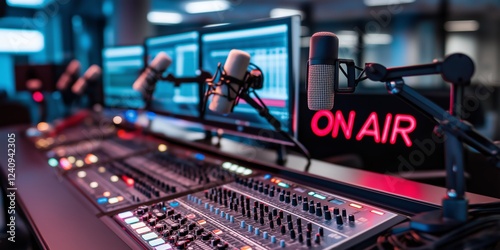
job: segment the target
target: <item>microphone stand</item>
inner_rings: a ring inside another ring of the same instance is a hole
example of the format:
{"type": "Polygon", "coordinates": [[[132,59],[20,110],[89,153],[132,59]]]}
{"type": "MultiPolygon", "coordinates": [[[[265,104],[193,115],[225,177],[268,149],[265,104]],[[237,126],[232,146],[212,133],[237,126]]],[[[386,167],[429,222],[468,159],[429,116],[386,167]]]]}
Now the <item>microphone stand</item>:
{"type": "MultiPolygon", "coordinates": [[[[307,161],[304,171],[308,172],[310,167],[311,159],[309,151],[297,139],[281,129],[281,122],[278,120],[271,114],[269,109],[255,91],[255,87],[252,79],[252,74],[244,80],[240,80],[230,76],[227,76],[222,68],[221,64],[219,62],[216,73],[208,82],[209,86],[204,98],[202,112],[204,112],[209,95],[212,94],[211,88],[215,88],[214,82],[218,74],[221,74],[221,81],[228,85],[228,89],[236,94],[236,98],[232,98],[228,95],[224,96],[230,100],[234,100],[234,104],[231,108],[231,113],[234,108],[240,99],[242,99],[255,109],[261,117],[265,118],[275,131],[292,142],[297,149],[304,155],[307,161]],[[230,82],[234,82],[238,83],[240,87],[237,90],[230,86],[230,82]],[[256,100],[251,97],[250,92],[255,96],[256,100]]],[[[277,150],[278,158],[276,163],[283,166],[286,161],[286,154],[284,145],[281,145],[277,150]]],[[[251,64],[260,72],[262,76],[262,71],[255,65],[251,64]]]]}
{"type": "MultiPolygon", "coordinates": [[[[212,78],[212,74],[206,71],[201,70],[197,76],[193,77],[176,77],[172,74],[169,74],[165,77],[160,76],[162,75],[157,76],[158,80],[162,80],[172,82],[175,87],[179,87],[183,83],[198,83],[199,87],[199,92],[202,93],[203,91],[203,87],[207,80],[212,78]]],[[[213,145],[212,140],[212,134],[210,130],[205,130],[205,134],[203,139],[197,140],[195,142],[200,142],[206,144],[213,145]]],[[[203,110],[204,102],[200,101],[198,110],[203,110]]],[[[150,108],[151,102],[148,106],[148,110],[150,108]]],[[[217,146],[218,144],[214,145],[217,146]]],[[[152,98],[152,93],[151,96],[152,98]]]]}
{"type": "Polygon", "coordinates": [[[385,82],[386,89],[391,94],[395,95],[424,114],[438,123],[437,132],[444,137],[445,157],[447,192],[442,202],[442,210],[427,212],[411,217],[410,228],[425,232],[443,232],[464,223],[468,220],[468,201],[465,196],[465,186],[463,150],[462,142],[467,144],[483,154],[490,157],[495,166],[500,168],[500,148],[491,141],[480,134],[468,123],[460,120],[460,106],[464,86],[469,84],[474,71],[474,65],[471,59],[463,54],[452,54],[441,62],[437,61],[429,64],[392,68],[387,68],[379,64],[367,63],[364,70],[366,77],[360,78],[350,83],[354,88],[348,89],[342,93],[352,93],[354,89],[358,82],[367,78],[373,81],[385,82]],[[407,76],[427,75],[440,74],[444,80],[452,84],[451,92],[450,112],[446,111],[405,84],[403,78],[407,76]]]}

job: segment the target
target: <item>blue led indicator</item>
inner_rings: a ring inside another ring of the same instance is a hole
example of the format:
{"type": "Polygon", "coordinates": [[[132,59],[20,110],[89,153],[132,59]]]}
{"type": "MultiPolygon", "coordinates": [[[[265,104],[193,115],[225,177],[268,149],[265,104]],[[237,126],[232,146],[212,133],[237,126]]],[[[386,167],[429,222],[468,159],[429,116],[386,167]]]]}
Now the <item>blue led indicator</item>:
{"type": "Polygon", "coordinates": [[[266,174],[265,176],[264,174],[264,179],[267,180],[271,178],[271,175],[270,174],[266,174]]]}
{"type": "Polygon", "coordinates": [[[168,204],[172,207],[178,207],[179,206],[179,202],[175,201],[173,201],[168,204]]]}
{"type": "Polygon", "coordinates": [[[328,202],[335,204],[340,205],[341,205],[345,203],[344,201],[337,199],[333,199],[328,202]]]}
{"type": "Polygon", "coordinates": [[[127,110],[125,113],[125,117],[128,122],[133,123],[137,120],[137,115],[138,117],[137,111],[133,110],[127,110]]]}
{"type": "Polygon", "coordinates": [[[194,155],[195,159],[202,161],[205,159],[205,155],[200,153],[197,153],[194,155]]]}
{"type": "Polygon", "coordinates": [[[103,204],[108,202],[108,198],[106,197],[101,197],[97,199],[97,203],[99,204],[103,204]]]}

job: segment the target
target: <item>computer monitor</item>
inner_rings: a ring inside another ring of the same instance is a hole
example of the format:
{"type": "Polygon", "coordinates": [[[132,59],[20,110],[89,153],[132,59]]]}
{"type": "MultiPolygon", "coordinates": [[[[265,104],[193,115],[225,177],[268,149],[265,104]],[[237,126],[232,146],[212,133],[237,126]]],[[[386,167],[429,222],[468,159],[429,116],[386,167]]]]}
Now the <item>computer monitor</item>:
{"type": "MultiPolygon", "coordinates": [[[[297,119],[296,114],[297,97],[296,92],[298,87],[300,36],[300,20],[298,16],[284,18],[263,20],[247,23],[206,28],[201,30],[201,68],[213,74],[215,73],[218,63],[224,64],[231,49],[238,49],[248,52],[251,57],[250,62],[256,65],[263,71],[264,79],[263,88],[255,91],[269,109],[271,114],[281,122],[283,131],[296,136],[295,131],[297,119]]],[[[212,112],[207,108],[204,117],[205,122],[208,126],[219,127],[231,132],[246,136],[255,137],[260,140],[268,141],[286,144],[290,144],[289,140],[279,134],[270,132],[274,130],[267,120],[258,115],[258,111],[240,99],[239,104],[234,108],[234,112],[228,115],[223,115],[212,112]]]]}
{"type": "MultiPolygon", "coordinates": [[[[162,36],[147,38],[145,44],[147,59],[147,63],[150,63],[158,53],[164,52],[172,59],[172,63],[167,69],[163,76],[170,74],[177,78],[195,77],[199,67],[199,35],[197,31],[190,32],[170,34],[162,36]]],[[[190,83],[183,83],[179,86],[174,86],[174,83],[161,80],[157,82],[151,105],[151,110],[157,113],[190,120],[194,119],[198,120],[200,116],[201,103],[200,98],[203,86],[196,82],[190,83]]]]}
{"type": "Polygon", "coordinates": [[[104,106],[115,108],[137,109],[146,107],[144,101],[140,92],[135,91],[132,87],[134,82],[140,74],[144,67],[144,50],[143,46],[137,45],[132,46],[124,46],[107,48],[103,49],[102,54],[104,102],[104,106]]]}

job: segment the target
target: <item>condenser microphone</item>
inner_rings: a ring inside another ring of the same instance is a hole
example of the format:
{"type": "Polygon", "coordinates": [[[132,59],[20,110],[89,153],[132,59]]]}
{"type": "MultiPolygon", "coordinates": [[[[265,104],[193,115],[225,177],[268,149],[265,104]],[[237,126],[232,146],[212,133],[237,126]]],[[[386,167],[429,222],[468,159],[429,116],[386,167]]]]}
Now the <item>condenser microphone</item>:
{"type": "Polygon", "coordinates": [[[67,89],[69,85],[71,85],[76,78],[77,78],[80,71],[81,65],[79,61],[75,59],[70,62],[66,68],[65,72],[61,75],[56,84],[56,86],[57,90],[62,91],[67,89]]]}
{"type": "MultiPolygon", "coordinates": [[[[235,90],[239,89],[239,84],[234,81],[230,81],[226,85],[221,78],[221,83],[217,85],[211,102],[209,106],[210,110],[217,113],[226,114],[230,113],[234,104],[236,98],[238,94],[235,90]]],[[[239,50],[234,49],[230,51],[226,61],[224,65],[224,70],[225,74],[229,79],[233,78],[237,80],[242,81],[247,73],[247,69],[250,63],[250,55],[246,52],[239,50]]]]}
{"type": "Polygon", "coordinates": [[[163,72],[167,71],[166,70],[172,62],[172,60],[165,52],[159,52],[149,65],[133,84],[133,89],[142,93],[148,93],[153,91],[156,83],[163,72]]]}
{"type": "Polygon", "coordinates": [[[85,90],[90,81],[97,81],[101,76],[101,68],[97,65],[93,64],[95,65],[91,65],[83,75],[83,76],[78,79],[72,87],[71,89],[73,93],[77,95],[81,95],[85,90]]]}
{"type": "Polygon", "coordinates": [[[338,52],[339,42],[338,38],[334,33],[328,32],[317,32],[310,38],[310,46],[308,66],[307,87],[308,108],[311,110],[332,110],[334,103],[334,85],[335,81],[338,81],[338,76],[334,74],[337,72],[336,65],[338,58],[338,52]]]}

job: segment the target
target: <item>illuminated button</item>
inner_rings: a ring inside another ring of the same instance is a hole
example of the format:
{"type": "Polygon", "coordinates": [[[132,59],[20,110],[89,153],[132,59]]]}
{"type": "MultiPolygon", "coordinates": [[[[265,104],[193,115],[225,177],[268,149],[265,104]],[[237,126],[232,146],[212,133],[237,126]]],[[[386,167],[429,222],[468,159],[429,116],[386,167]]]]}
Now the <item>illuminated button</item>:
{"type": "Polygon", "coordinates": [[[212,231],[215,235],[219,235],[223,233],[220,229],[216,229],[212,231]]]}
{"type": "Polygon", "coordinates": [[[70,163],[74,164],[76,160],[77,159],[73,156],[70,156],[67,158],[70,163]]]}
{"type": "Polygon", "coordinates": [[[140,221],[139,220],[137,217],[131,217],[126,219],[125,218],[125,223],[130,224],[132,224],[140,221]]]}
{"type": "Polygon", "coordinates": [[[383,215],[385,213],[375,210],[371,210],[372,213],[380,215],[383,215]]]}
{"type": "Polygon", "coordinates": [[[110,192],[109,191],[105,191],[103,194],[104,197],[109,197],[110,196],[110,192]]]}
{"type": "Polygon", "coordinates": [[[206,224],[206,221],[205,220],[200,220],[196,222],[200,225],[202,225],[206,224]]]}
{"type": "Polygon", "coordinates": [[[60,163],[56,160],[58,159],[52,158],[51,157],[48,161],[49,166],[54,167],[58,166],[59,164],[60,163]]]}
{"type": "Polygon", "coordinates": [[[109,198],[108,203],[110,204],[114,204],[119,202],[119,199],[116,197],[111,197],[113,198],[109,198]]]}
{"type": "Polygon", "coordinates": [[[175,201],[173,201],[168,204],[172,207],[178,207],[179,206],[179,202],[175,201]]]}
{"type": "Polygon", "coordinates": [[[104,197],[101,197],[97,199],[97,203],[99,204],[103,204],[108,202],[108,198],[104,197]]]}
{"type": "Polygon", "coordinates": [[[278,185],[279,186],[286,188],[289,188],[289,184],[283,182],[279,182],[278,185]]]}
{"type": "Polygon", "coordinates": [[[337,199],[333,199],[328,202],[338,205],[341,205],[345,203],[344,201],[337,199]]]}
{"type": "Polygon", "coordinates": [[[125,212],[118,214],[118,217],[124,219],[122,218],[127,218],[133,216],[133,213],[129,211],[125,212]]]}
{"type": "Polygon", "coordinates": [[[158,145],[158,151],[163,152],[165,152],[167,150],[167,146],[165,144],[162,144],[158,145]]]}
{"type": "Polygon", "coordinates": [[[353,203],[350,203],[349,206],[359,209],[363,208],[362,207],[361,205],[353,203]]]}
{"type": "Polygon", "coordinates": [[[165,241],[163,239],[159,238],[158,239],[152,240],[148,242],[150,246],[157,246],[165,243],[165,241]]]}
{"type": "Polygon", "coordinates": [[[100,173],[104,173],[106,170],[106,168],[102,166],[101,165],[98,169],[99,174],[100,173]]]}
{"type": "Polygon", "coordinates": [[[136,229],[141,228],[146,226],[147,225],[143,222],[138,222],[140,223],[137,223],[130,225],[132,229],[136,229]]]}
{"type": "Polygon", "coordinates": [[[147,232],[151,232],[151,229],[148,227],[143,227],[138,229],[135,231],[139,234],[143,234],[147,232]]]}
{"type": "Polygon", "coordinates": [[[76,166],[78,167],[82,167],[84,164],[85,163],[81,160],[77,160],[75,163],[76,166]]]}
{"type": "Polygon", "coordinates": [[[152,232],[145,234],[141,236],[144,240],[149,241],[147,240],[151,240],[158,237],[156,233],[152,232]]]}
{"type": "Polygon", "coordinates": [[[119,177],[115,175],[114,175],[110,177],[111,182],[118,182],[119,181],[119,177]]]}
{"type": "Polygon", "coordinates": [[[154,249],[157,250],[169,250],[173,248],[168,244],[165,244],[163,245],[158,246],[154,249]]]}
{"type": "Polygon", "coordinates": [[[253,249],[249,246],[244,246],[239,249],[241,250],[251,250],[253,249]]]}
{"type": "Polygon", "coordinates": [[[251,169],[247,169],[243,171],[243,175],[248,175],[252,174],[253,171],[251,169]]]}
{"type": "Polygon", "coordinates": [[[232,164],[233,163],[228,162],[224,162],[222,165],[223,168],[226,169],[227,169],[231,168],[232,164]]]}
{"type": "Polygon", "coordinates": [[[270,174],[266,174],[265,176],[264,174],[264,179],[266,180],[271,178],[271,175],[270,174]]]}

